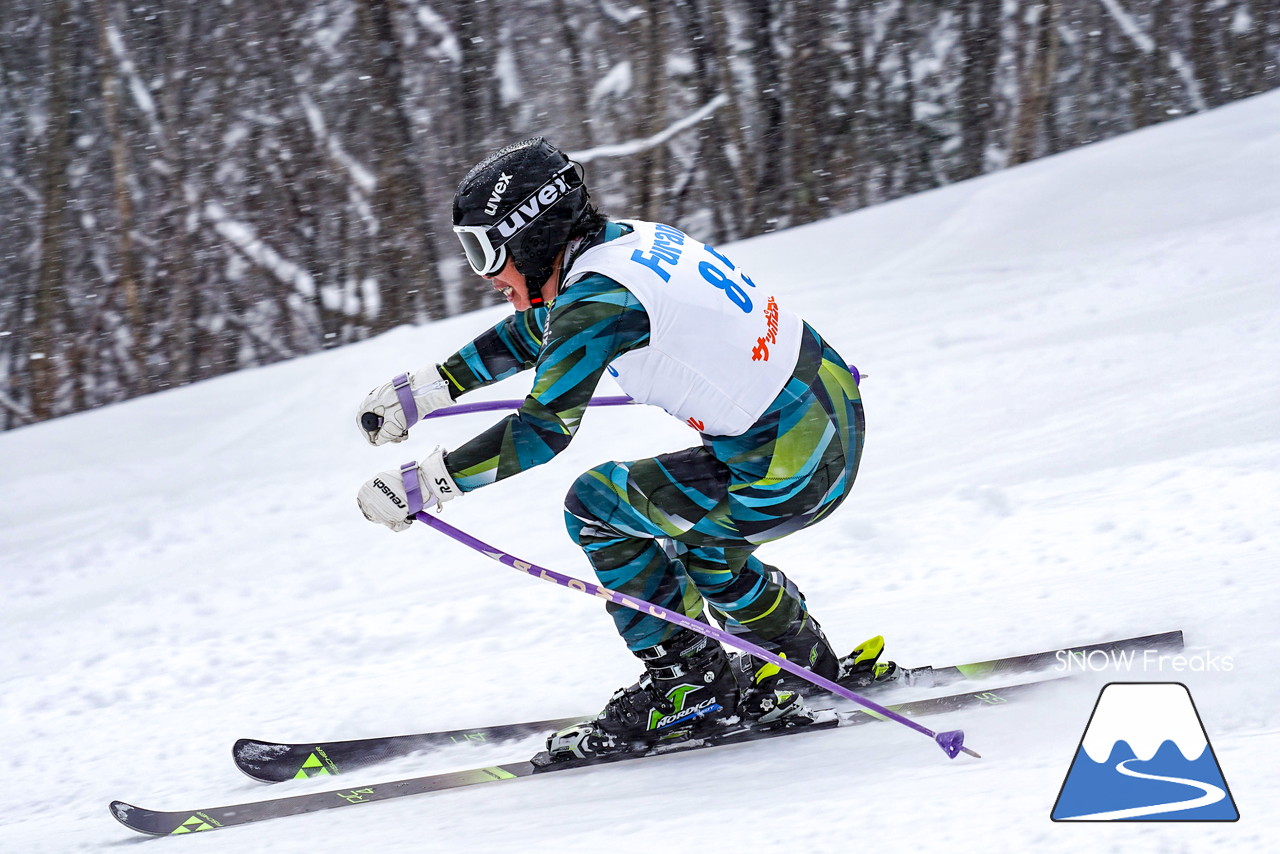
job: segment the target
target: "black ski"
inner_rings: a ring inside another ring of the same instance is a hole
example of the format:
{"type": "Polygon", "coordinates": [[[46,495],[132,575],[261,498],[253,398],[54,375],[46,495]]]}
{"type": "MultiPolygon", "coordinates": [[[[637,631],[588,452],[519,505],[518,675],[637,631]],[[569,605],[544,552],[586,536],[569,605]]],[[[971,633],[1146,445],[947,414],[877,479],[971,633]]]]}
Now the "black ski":
{"type": "MultiPolygon", "coordinates": [[[[546,761],[543,753],[532,760],[398,780],[389,782],[197,810],[156,811],[113,800],[110,806],[113,817],[134,831],[159,836],[200,832],[287,816],[479,784],[523,778],[546,773],[618,762],[840,727],[861,725],[880,720],[880,716],[861,710],[838,711],[827,709],[814,712],[814,724],[778,730],[748,728],[726,729],[722,733],[663,745],[645,753],[623,754],[589,763],[555,763],[540,767],[538,760],[546,761]]],[[[1044,684],[1059,681],[1050,679],[905,702],[887,707],[905,716],[916,717],[978,707],[1004,704],[1044,684]]]]}
{"type": "Polygon", "coordinates": [[[239,739],[233,747],[234,762],[246,775],[263,782],[273,782],[344,773],[419,751],[461,744],[473,744],[517,740],[541,733],[547,734],[584,720],[583,716],[482,727],[470,730],[443,731],[335,742],[294,744],[267,742],[253,739],[239,739]]]}
{"type": "MultiPolygon", "coordinates": [[[[461,744],[471,744],[520,739],[561,729],[591,716],[578,716],[458,730],[345,741],[310,743],[280,743],[249,739],[238,739],[233,748],[233,757],[239,769],[252,778],[265,782],[274,782],[348,772],[419,751],[461,744]]],[[[1067,663],[1066,656],[1082,657],[1094,653],[1139,653],[1145,649],[1178,651],[1184,645],[1181,630],[1164,633],[958,665],[909,669],[908,685],[933,687],[949,685],[959,681],[1029,672],[1067,663]]]]}

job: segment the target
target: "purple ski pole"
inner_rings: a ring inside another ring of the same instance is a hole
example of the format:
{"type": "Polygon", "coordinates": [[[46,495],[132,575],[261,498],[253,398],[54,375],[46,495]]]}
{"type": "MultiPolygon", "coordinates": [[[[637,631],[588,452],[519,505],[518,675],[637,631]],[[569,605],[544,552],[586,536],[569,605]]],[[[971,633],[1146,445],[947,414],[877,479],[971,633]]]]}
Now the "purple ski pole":
{"type": "MultiPolygon", "coordinates": [[[[469,413],[517,409],[523,405],[525,399],[506,399],[500,400],[456,404],[421,416],[421,420],[437,418],[469,413]]],[[[591,407],[627,405],[636,402],[628,395],[592,397],[587,405],[591,407]]],[[[848,365],[856,384],[863,377],[853,365],[848,365]]]]}
{"type": "Polygon", "coordinates": [[[838,684],[721,629],[642,600],[629,598],[615,591],[523,561],[456,528],[424,510],[414,514],[418,520],[494,560],[530,575],[655,617],[730,645],[802,678],[832,693],[861,705],[877,716],[895,721],[933,739],[951,759],[962,752],[976,758],[981,756],[963,744],[963,731],[957,730],[937,733],[918,723],[849,690],[838,684]]]}
{"type": "MultiPolygon", "coordinates": [[[[424,420],[468,413],[516,409],[524,403],[524,399],[510,399],[457,404],[429,413],[420,419],[424,420]]],[[[587,405],[592,407],[601,406],[615,406],[635,403],[633,399],[626,395],[593,397],[587,405]]]]}

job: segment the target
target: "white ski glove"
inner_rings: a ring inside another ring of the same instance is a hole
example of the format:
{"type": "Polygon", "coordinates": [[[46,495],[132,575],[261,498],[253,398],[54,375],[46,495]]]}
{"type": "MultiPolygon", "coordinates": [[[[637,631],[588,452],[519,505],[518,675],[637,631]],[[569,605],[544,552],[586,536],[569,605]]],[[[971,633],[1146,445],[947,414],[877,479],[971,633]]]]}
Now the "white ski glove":
{"type": "Polygon", "coordinates": [[[358,492],[357,503],[367,520],[385,525],[395,532],[406,530],[418,511],[436,507],[458,496],[460,491],[444,465],[444,448],[437,447],[421,462],[404,463],[399,469],[382,472],[365,483],[358,492]]]}
{"type": "Polygon", "coordinates": [[[440,377],[434,366],[427,366],[412,374],[403,374],[370,392],[361,405],[356,418],[357,425],[369,443],[376,446],[391,442],[400,442],[407,438],[409,429],[425,415],[454,403],[448,389],[448,383],[440,377]]]}

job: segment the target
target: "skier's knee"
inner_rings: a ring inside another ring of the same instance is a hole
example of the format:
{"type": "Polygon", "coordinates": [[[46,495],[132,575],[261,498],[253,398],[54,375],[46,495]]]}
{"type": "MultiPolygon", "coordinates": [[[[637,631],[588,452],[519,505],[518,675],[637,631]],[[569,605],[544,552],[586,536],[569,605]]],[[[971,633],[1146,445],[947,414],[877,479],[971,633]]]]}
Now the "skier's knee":
{"type": "Polygon", "coordinates": [[[570,535],[578,545],[583,546],[600,538],[601,530],[607,527],[605,521],[619,501],[611,485],[611,474],[617,463],[609,462],[596,466],[580,475],[571,486],[566,496],[564,505],[566,527],[570,535]]]}

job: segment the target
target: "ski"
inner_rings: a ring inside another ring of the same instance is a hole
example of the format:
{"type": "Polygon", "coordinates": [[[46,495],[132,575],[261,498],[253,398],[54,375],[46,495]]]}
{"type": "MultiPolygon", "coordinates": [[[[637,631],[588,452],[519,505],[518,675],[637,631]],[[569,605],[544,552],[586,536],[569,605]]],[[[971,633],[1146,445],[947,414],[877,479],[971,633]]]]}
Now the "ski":
{"type": "Polygon", "coordinates": [[[234,760],[241,771],[260,782],[274,782],[345,773],[416,752],[455,745],[517,740],[541,733],[546,734],[580,722],[586,717],[579,716],[482,727],[476,729],[430,732],[344,741],[293,744],[269,742],[252,739],[239,739],[233,747],[234,760]]]}
{"type": "MultiPolygon", "coordinates": [[[[233,747],[233,759],[242,772],[265,783],[344,773],[424,750],[460,745],[516,740],[561,729],[591,717],[585,715],[476,728],[344,741],[305,743],[282,743],[240,738],[233,747]]],[[[1069,658],[1080,659],[1091,654],[1114,655],[1137,654],[1147,649],[1175,651],[1183,647],[1181,630],[957,665],[907,669],[904,684],[914,687],[940,687],[963,681],[1035,671],[1056,665],[1067,666],[1069,658]]]]}
{"type": "MultiPolygon", "coordinates": [[[[213,830],[276,818],[480,784],[517,779],[564,770],[589,767],[803,733],[871,723],[883,718],[867,711],[826,709],[813,712],[813,724],[784,729],[727,728],[723,732],[660,745],[646,752],[621,754],[589,762],[562,762],[540,765],[547,758],[542,753],[530,760],[461,771],[427,775],[371,785],[262,800],[235,805],[191,810],[169,811],[152,810],[113,800],[110,806],[113,817],[132,830],[156,836],[177,835],[213,830]]],[[[914,717],[1003,704],[1024,695],[1045,684],[1054,684],[1066,676],[1041,681],[1020,683],[900,703],[887,708],[905,716],[914,717]]]]}

